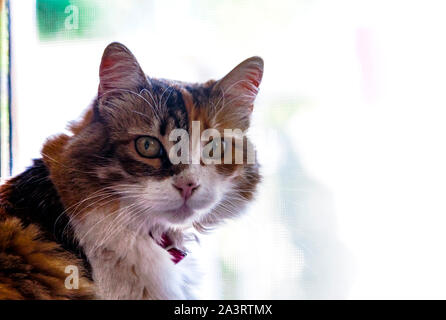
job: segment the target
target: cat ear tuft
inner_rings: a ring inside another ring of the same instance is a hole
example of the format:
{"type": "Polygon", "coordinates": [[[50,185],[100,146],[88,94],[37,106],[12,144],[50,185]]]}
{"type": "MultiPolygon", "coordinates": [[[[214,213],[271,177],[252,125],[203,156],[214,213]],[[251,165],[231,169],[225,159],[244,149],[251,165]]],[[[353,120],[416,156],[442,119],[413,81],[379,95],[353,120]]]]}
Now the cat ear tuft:
{"type": "Polygon", "coordinates": [[[264,64],[262,58],[255,56],[244,61],[237,66],[228,74],[223,78],[217,82],[215,87],[224,97],[226,102],[240,106],[244,106],[250,108],[251,110],[259,89],[263,74],[264,64]]]}
{"type": "Polygon", "coordinates": [[[100,66],[99,74],[100,76],[100,82],[98,92],[99,96],[101,96],[105,93],[111,90],[121,89],[134,90],[142,84],[146,82],[146,77],[139,64],[134,56],[127,47],[122,44],[117,42],[113,42],[106,47],[103,54],[100,66]]]}

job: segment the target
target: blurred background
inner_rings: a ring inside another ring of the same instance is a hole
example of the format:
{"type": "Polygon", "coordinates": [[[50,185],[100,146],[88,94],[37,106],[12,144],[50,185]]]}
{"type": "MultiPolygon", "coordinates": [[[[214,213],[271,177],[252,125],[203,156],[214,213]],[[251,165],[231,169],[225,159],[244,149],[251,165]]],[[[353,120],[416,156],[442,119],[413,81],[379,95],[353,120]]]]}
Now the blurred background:
{"type": "Polygon", "coordinates": [[[94,98],[98,84],[98,68],[103,49],[109,42],[120,41],[131,49],[149,76],[197,82],[220,78],[248,56],[259,55],[265,60],[265,73],[253,115],[253,125],[250,133],[257,146],[264,179],[257,201],[253,203],[244,217],[203,238],[200,247],[192,253],[200,257],[204,278],[198,293],[200,298],[249,299],[335,299],[446,298],[446,146],[446,1],[412,1],[248,0],[216,1],[194,0],[71,0],[2,0],[2,100],[2,178],[22,172],[38,154],[47,136],[64,131],[68,121],[76,119],[94,98]]]}

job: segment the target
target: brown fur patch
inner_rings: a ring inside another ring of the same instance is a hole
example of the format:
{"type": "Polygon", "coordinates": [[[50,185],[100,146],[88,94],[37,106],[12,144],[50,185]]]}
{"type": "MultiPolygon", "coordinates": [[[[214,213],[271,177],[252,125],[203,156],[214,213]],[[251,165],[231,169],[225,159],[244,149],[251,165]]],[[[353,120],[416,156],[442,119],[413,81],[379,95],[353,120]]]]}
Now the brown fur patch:
{"type": "Polygon", "coordinates": [[[0,223],[0,299],[90,299],[94,298],[92,283],[83,276],[84,271],[80,260],[68,252],[63,250],[57,243],[44,240],[37,226],[31,225],[23,227],[18,218],[5,218],[4,213],[0,223]],[[65,267],[70,265],[78,267],[80,274],[79,289],[67,289],[64,283],[68,275],[65,271],[65,267]]]}

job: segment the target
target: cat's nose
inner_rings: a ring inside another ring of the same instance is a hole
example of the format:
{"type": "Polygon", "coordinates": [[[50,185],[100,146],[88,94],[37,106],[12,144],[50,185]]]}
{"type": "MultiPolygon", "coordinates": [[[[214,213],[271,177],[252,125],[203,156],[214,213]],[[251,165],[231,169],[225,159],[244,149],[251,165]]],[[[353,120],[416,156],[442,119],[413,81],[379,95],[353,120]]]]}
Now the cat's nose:
{"type": "Polygon", "coordinates": [[[182,180],[174,183],[173,185],[180,193],[185,200],[186,200],[191,197],[191,196],[196,189],[198,189],[199,185],[197,182],[190,180],[182,180]]]}

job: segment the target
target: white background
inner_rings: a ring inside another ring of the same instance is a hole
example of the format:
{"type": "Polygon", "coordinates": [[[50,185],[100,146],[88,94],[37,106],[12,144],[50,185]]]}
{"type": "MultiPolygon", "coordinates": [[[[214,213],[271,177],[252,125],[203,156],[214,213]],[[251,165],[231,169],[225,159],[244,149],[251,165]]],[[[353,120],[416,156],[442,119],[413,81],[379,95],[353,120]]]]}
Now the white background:
{"type": "Polygon", "coordinates": [[[122,12],[114,17],[109,36],[84,40],[41,42],[37,37],[34,1],[11,1],[11,12],[14,174],[21,172],[39,152],[46,137],[64,130],[67,121],[77,118],[94,97],[98,83],[98,67],[103,48],[111,41],[121,41],[132,50],[149,76],[198,81],[221,77],[240,61],[252,55],[261,55],[265,61],[265,74],[255,111],[252,134],[257,143],[265,180],[258,200],[244,218],[229,224],[213,236],[205,237],[202,261],[207,275],[202,295],[209,298],[446,298],[446,200],[446,146],[446,1],[235,1],[231,2],[173,1],[110,1],[105,10],[122,12]]]}

